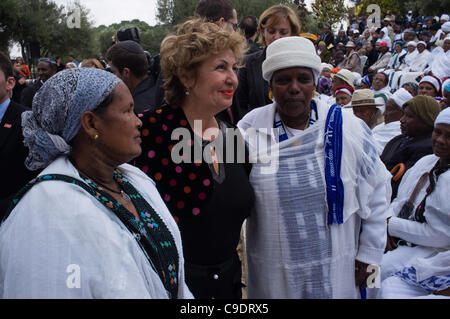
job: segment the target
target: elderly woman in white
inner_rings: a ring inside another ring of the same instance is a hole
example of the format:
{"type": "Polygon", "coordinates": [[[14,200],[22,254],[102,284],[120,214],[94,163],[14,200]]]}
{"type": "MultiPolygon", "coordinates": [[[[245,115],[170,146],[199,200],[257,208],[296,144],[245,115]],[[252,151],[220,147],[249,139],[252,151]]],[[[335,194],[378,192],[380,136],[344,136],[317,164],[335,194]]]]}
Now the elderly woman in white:
{"type": "Polygon", "coordinates": [[[384,113],[384,123],[376,126],[373,130],[373,134],[376,141],[378,142],[380,154],[381,154],[386,144],[393,138],[401,134],[400,123],[400,119],[403,115],[402,105],[414,97],[404,88],[401,88],[395,92],[390,99],[388,99],[384,113]]]}
{"type": "Polygon", "coordinates": [[[381,287],[378,298],[406,298],[421,297],[430,298],[446,296],[450,298],[450,203],[448,199],[450,191],[450,107],[439,114],[435,121],[435,125],[432,136],[433,154],[424,157],[406,172],[401,182],[397,196],[389,207],[388,229],[387,252],[384,256],[381,269],[381,287]]]}
{"type": "Polygon", "coordinates": [[[263,76],[270,84],[275,102],[251,111],[237,124],[246,137],[254,164],[250,177],[256,196],[256,213],[249,218],[247,226],[248,298],[359,298],[361,289],[365,288],[371,271],[381,260],[384,251],[386,226],[385,221],[390,194],[389,174],[378,156],[371,133],[362,121],[350,114],[342,112],[341,107],[334,105],[330,108],[313,99],[314,86],[321,68],[321,62],[309,40],[298,37],[288,37],[274,42],[267,49],[267,57],[263,65],[263,76]]]}

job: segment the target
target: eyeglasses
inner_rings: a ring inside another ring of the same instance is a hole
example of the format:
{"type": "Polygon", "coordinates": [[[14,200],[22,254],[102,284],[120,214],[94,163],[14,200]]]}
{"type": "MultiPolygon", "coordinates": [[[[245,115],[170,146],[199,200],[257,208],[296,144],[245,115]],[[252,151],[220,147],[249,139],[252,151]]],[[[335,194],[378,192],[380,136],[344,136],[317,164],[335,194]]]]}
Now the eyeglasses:
{"type": "Polygon", "coordinates": [[[57,64],[55,60],[51,58],[41,58],[40,57],[39,62],[45,62],[53,64],[57,65],[55,64],[57,64]]]}
{"type": "Polygon", "coordinates": [[[234,31],[237,31],[238,27],[238,24],[236,23],[234,23],[230,21],[225,21],[230,24],[231,24],[234,31]]]}

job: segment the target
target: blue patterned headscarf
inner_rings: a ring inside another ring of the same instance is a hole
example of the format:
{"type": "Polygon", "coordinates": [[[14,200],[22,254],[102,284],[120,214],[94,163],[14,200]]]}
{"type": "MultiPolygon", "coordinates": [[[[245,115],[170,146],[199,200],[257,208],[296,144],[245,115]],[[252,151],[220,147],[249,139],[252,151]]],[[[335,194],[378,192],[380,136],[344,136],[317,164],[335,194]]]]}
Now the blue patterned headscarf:
{"type": "Polygon", "coordinates": [[[60,72],[50,78],[35,95],[32,106],[32,111],[22,113],[22,122],[24,142],[29,148],[29,154],[25,162],[26,166],[31,170],[36,170],[47,166],[60,155],[66,154],[70,152],[69,142],[76,136],[81,126],[80,117],[83,112],[93,110],[111,94],[120,81],[114,74],[97,69],[89,68],[75,68],[60,72]]]}

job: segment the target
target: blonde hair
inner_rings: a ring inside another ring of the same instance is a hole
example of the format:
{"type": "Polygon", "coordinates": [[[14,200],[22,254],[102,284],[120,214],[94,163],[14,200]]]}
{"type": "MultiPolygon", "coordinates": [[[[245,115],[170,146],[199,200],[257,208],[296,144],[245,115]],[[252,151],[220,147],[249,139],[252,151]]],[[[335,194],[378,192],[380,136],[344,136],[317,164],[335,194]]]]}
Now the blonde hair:
{"type": "Polygon", "coordinates": [[[86,59],[81,62],[81,66],[84,67],[91,68],[95,68],[99,69],[104,70],[104,68],[100,62],[96,59],[86,59]]]}
{"type": "Polygon", "coordinates": [[[176,26],[175,32],[168,35],[162,42],[160,52],[161,62],[161,68],[163,76],[163,87],[165,91],[165,98],[168,103],[175,105],[181,105],[185,96],[185,89],[179,78],[180,75],[191,74],[195,77],[197,70],[201,64],[211,56],[222,52],[228,49],[231,49],[238,64],[242,63],[247,47],[247,43],[245,38],[241,33],[235,32],[230,33],[222,29],[218,25],[199,18],[194,18],[176,26]]]}
{"type": "Polygon", "coordinates": [[[272,27],[278,24],[283,19],[287,19],[291,27],[291,37],[299,34],[301,30],[301,26],[298,18],[295,12],[289,7],[285,5],[279,4],[280,5],[275,5],[265,10],[261,15],[259,19],[258,30],[260,35],[258,43],[266,47],[266,43],[264,35],[264,30],[267,28],[272,27]]]}

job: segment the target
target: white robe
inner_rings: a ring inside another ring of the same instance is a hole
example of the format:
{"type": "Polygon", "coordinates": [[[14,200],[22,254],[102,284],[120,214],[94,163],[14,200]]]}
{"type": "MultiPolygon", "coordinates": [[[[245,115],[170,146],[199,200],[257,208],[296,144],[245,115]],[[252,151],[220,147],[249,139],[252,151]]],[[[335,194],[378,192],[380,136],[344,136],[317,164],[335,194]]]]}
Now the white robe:
{"type": "Polygon", "coordinates": [[[394,121],[396,122],[391,122],[387,124],[382,124],[378,125],[372,130],[374,138],[377,141],[378,145],[378,150],[380,151],[380,155],[383,150],[386,144],[393,138],[401,134],[400,123],[399,121],[394,121]]]}
{"type": "MultiPolygon", "coordinates": [[[[393,216],[389,222],[389,235],[400,238],[417,245],[413,247],[405,246],[400,246],[394,250],[386,253],[383,257],[383,262],[381,268],[381,279],[384,280],[393,275],[405,267],[417,264],[419,266],[416,268],[418,280],[422,280],[438,274],[442,274],[442,267],[432,268],[425,262],[421,258],[427,259],[436,255],[436,254],[450,250],[450,202],[448,199],[450,192],[450,170],[440,175],[435,189],[427,198],[424,216],[427,222],[421,223],[396,217],[399,213],[403,205],[409,198],[422,174],[431,170],[439,158],[432,154],[422,158],[412,167],[405,173],[400,184],[397,196],[391,204],[389,208],[389,215],[393,216]]],[[[426,189],[429,184],[428,180],[419,192],[414,201],[413,213],[426,194],[426,189]]],[[[450,264],[447,264],[446,269],[450,273],[450,264]]]]}
{"type": "Polygon", "coordinates": [[[318,104],[319,120],[303,132],[278,144],[278,133],[272,130],[276,108],[274,103],[256,109],[247,114],[238,124],[248,143],[251,154],[255,154],[258,143],[260,154],[265,154],[268,146],[273,148],[262,161],[270,158],[269,164],[258,163],[253,166],[250,177],[256,196],[256,212],[247,220],[248,298],[359,298],[359,291],[355,285],[354,265],[355,259],[370,264],[378,264],[382,257],[385,245],[385,219],[391,191],[389,182],[390,176],[376,153],[370,131],[361,120],[349,113],[343,111],[343,142],[341,176],[344,186],[344,224],[328,225],[326,191],[324,169],[324,128],[328,107],[318,104]],[[256,128],[256,134],[249,133],[251,128],[256,128]]]}
{"type": "Polygon", "coordinates": [[[402,64],[400,65],[400,69],[404,71],[408,72],[411,65],[418,54],[418,50],[416,48],[415,50],[411,52],[407,52],[402,64]]]}
{"type": "Polygon", "coordinates": [[[421,53],[417,53],[417,54],[414,58],[409,67],[409,71],[412,72],[422,72],[427,68],[429,61],[429,60],[431,53],[427,50],[426,49],[421,53]]]}
{"type": "Polygon", "coordinates": [[[433,75],[439,78],[442,82],[446,77],[450,77],[450,49],[446,53],[442,48],[438,47],[434,49],[430,58],[429,68],[425,71],[432,71],[433,75]]]}
{"type": "MultiPolygon", "coordinates": [[[[168,296],[162,282],[131,233],[114,213],[80,187],[63,181],[44,181],[32,187],[19,202],[8,218],[0,227],[0,298],[79,299],[102,298],[149,298],[166,299],[168,296]]],[[[154,182],[138,169],[125,163],[119,167],[133,186],[137,189],[160,216],[174,237],[179,257],[178,298],[189,298],[193,297],[185,283],[184,263],[180,233],[176,224],[156,189],[154,182]]],[[[66,157],[59,157],[40,174],[64,174],[80,179],[78,172],[66,157]]]]}
{"type": "Polygon", "coordinates": [[[391,57],[391,58],[387,66],[388,68],[395,69],[399,67],[400,65],[400,61],[399,61],[402,56],[406,55],[406,51],[404,50],[400,51],[402,52],[396,53],[391,57]]]}

